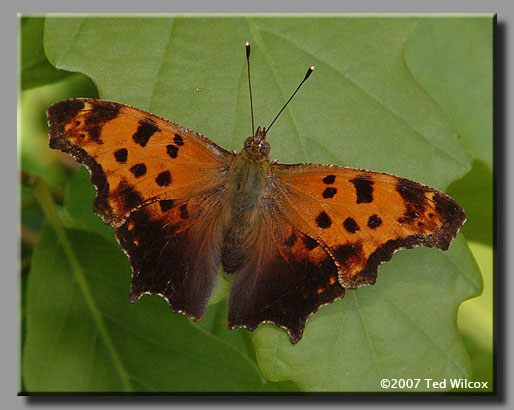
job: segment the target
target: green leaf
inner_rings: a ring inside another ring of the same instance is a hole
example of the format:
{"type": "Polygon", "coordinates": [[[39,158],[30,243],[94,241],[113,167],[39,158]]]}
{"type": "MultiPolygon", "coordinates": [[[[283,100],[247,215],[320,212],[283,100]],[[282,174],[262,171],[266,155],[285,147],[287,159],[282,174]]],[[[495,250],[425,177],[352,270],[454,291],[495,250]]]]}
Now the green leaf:
{"type": "Polygon", "coordinates": [[[492,44],[494,24],[493,14],[479,18],[461,17],[422,20],[405,44],[405,59],[412,74],[421,85],[441,106],[455,126],[469,149],[473,157],[482,161],[492,168],[493,152],[493,100],[492,96],[493,66],[493,51],[492,44]]]}
{"type": "Polygon", "coordinates": [[[447,193],[458,201],[465,211],[468,219],[462,230],[467,239],[492,246],[493,242],[493,207],[494,209],[493,178],[492,169],[486,164],[479,160],[475,160],[471,171],[460,180],[453,183],[448,187],[447,193]]]}
{"type": "Polygon", "coordinates": [[[58,70],[49,63],[43,48],[43,37],[44,17],[22,17],[19,22],[21,29],[21,86],[23,90],[48,84],[62,79],[72,74],[66,71],[58,70]]]}
{"type": "Polygon", "coordinates": [[[487,381],[489,385],[488,391],[492,391],[494,387],[494,357],[492,353],[494,347],[493,324],[494,320],[493,313],[494,298],[493,269],[493,259],[494,251],[492,246],[485,246],[479,243],[469,242],[469,246],[481,270],[484,279],[483,292],[481,296],[464,302],[459,310],[458,323],[459,329],[471,358],[473,366],[473,379],[480,381],[487,381]]]}
{"type": "Polygon", "coordinates": [[[117,243],[114,237],[114,230],[104,223],[102,219],[98,215],[93,212],[93,202],[97,192],[91,182],[90,174],[86,168],[82,167],[79,171],[75,173],[70,182],[66,187],[66,193],[64,203],[64,207],[70,219],[64,221],[68,229],[69,228],[81,229],[98,234],[109,240],[113,241],[117,243]]]}
{"type": "MultiPolygon", "coordinates": [[[[70,245],[86,275],[87,284],[100,311],[102,319],[134,391],[146,392],[201,391],[260,391],[264,386],[264,382],[253,362],[222,340],[199,330],[183,315],[170,313],[167,303],[160,297],[144,297],[142,301],[130,306],[127,293],[130,277],[129,261],[116,246],[99,236],[81,231],[67,231],[70,245]]],[[[122,378],[113,363],[113,358],[105,344],[89,305],[73,276],[67,259],[52,228],[47,226],[36,249],[27,286],[27,307],[26,311],[27,331],[23,359],[24,384],[28,392],[58,392],[71,391],[80,392],[123,391],[122,378]]]]}
{"type": "MultiPolygon", "coordinates": [[[[156,18],[133,17],[129,18],[47,18],[45,33],[45,49],[49,59],[56,67],[85,73],[97,84],[102,98],[130,104],[163,116],[206,135],[225,148],[241,149],[244,138],[251,134],[244,43],[252,42],[252,82],[256,123],[266,127],[302,78],[308,65],[316,65],[316,70],[274,126],[268,137],[272,147],[271,155],[283,162],[317,162],[351,166],[393,173],[442,189],[469,171],[471,159],[455,125],[439,102],[414,79],[405,62],[404,46],[419,24],[420,18],[204,18],[174,17],[156,18]]],[[[309,320],[302,340],[295,347],[290,344],[284,331],[272,325],[265,325],[256,332],[253,341],[261,369],[266,377],[275,381],[292,380],[303,390],[380,390],[379,377],[469,377],[471,366],[456,329],[457,306],[464,300],[480,293],[480,274],[461,236],[446,254],[438,250],[420,249],[400,252],[380,269],[376,286],[348,292],[346,298],[322,309],[309,320]]],[[[240,341],[224,339],[237,350],[246,349],[240,341]]],[[[152,303],[158,297],[146,297],[137,304],[152,303]]],[[[212,334],[216,328],[208,327],[205,334],[212,334]]],[[[220,308],[214,305],[207,310],[215,312],[220,308]]]]}

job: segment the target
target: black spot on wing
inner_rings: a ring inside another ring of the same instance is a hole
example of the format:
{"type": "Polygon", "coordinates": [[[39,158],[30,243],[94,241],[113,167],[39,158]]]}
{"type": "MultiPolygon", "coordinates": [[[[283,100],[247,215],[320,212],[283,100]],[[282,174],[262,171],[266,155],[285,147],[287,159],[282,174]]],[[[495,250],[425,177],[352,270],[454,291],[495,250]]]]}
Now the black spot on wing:
{"type": "Polygon", "coordinates": [[[328,214],[324,211],[322,211],[316,218],[316,223],[320,228],[325,229],[330,227],[332,223],[331,219],[328,214]]]}
{"type": "Polygon", "coordinates": [[[162,171],[156,178],[156,183],[160,186],[166,186],[170,185],[172,178],[171,180],[171,175],[169,171],[162,171]]]}
{"type": "Polygon", "coordinates": [[[329,187],[325,189],[322,194],[323,198],[333,198],[337,192],[337,189],[332,187],[329,187]]]}
{"type": "Polygon", "coordinates": [[[318,247],[319,245],[319,243],[310,237],[306,235],[302,235],[301,237],[302,241],[307,249],[308,250],[310,251],[318,247]]]}
{"type": "Polygon", "coordinates": [[[123,148],[116,151],[115,150],[114,156],[117,162],[120,163],[124,163],[127,161],[128,157],[128,153],[127,149],[123,148]]]}
{"type": "Polygon", "coordinates": [[[372,229],[375,229],[381,226],[382,222],[381,218],[378,215],[374,214],[375,215],[371,215],[368,219],[367,226],[372,229]]]}
{"type": "Polygon", "coordinates": [[[353,218],[349,217],[344,220],[343,225],[347,232],[354,233],[361,229],[360,228],[356,221],[353,218]]]}
{"type": "Polygon", "coordinates": [[[88,100],[88,103],[91,104],[91,109],[85,112],[85,121],[84,119],[85,128],[92,141],[102,144],[101,133],[102,128],[105,124],[118,116],[120,111],[120,107],[118,104],[99,100],[88,100]]]}
{"type": "Polygon", "coordinates": [[[184,142],[182,136],[179,134],[175,134],[174,139],[175,144],[178,146],[180,146],[184,145],[184,142]]]}
{"type": "Polygon", "coordinates": [[[413,224],[416,218],[424,215],[427,203],[427,199],[425,195],[429,188],[415,182],[402,178],[397,181],[396,185],[396,189],[404,201],[405,209],[402,217],[398,218],[398,222],[401,224],[406,223],[413,224]]]}
{"type": "Polygon", "coordinates": [[[421,215],[409,204],[406,205],[406,210],[403,215],[403,216],[397,219],[399,223],[413,223],[415,219],[419,217],[421,215]]]}
{"type": "Polygon", "coordinates": [[[323,178],[323,182],[326,184],[333,184],[335,181],[335,175],[328,175],[323,178]]]}
{"type": "Polygon", "coordinates": [[[130,172],[137,178],[138,178],[146,174],[147,169],[146,165],[142,163],[138,163],[130,168],[130,172]]]}
{"type": "Polygon", "coordinates": [[[165,212],[171,209],[174,205],[174,201],[172,200],[160,200],[159,203],[161,211],[161,212],[165,212]]]}
{"type": "Polygon", "coordinates": [[[172,144],[168,145],[167,145],[166,149],[169,156],[174,159],[177,158],[178,152],[178,147],[172,144]]]}
{"type": "Polygon", "coordinates": [[[356,177],[349,181],[355,186],[357,197],[357,203],[371,203],[373,200],[373,181],[366,177],[356,177]]]}
{"type": "Polygon", "coordinates": [[[156,125],[150,122],[143,120],[141,120],[136,131],[133,136],[133,141],[141,146],[141,147],[145,147],[149,140],[151,136],[160,130],[156,125]]]}
{"type": "Polygon", "coordinates": [[[88,113],[85,119],[85,124],[88,126],[92,126],[97,125],[101,127],[106,123],[117,117],[119,114],[121,106],[118,104],[100,100],[89,100],[88,102],[92,104],[92,108],[88,113]]]}

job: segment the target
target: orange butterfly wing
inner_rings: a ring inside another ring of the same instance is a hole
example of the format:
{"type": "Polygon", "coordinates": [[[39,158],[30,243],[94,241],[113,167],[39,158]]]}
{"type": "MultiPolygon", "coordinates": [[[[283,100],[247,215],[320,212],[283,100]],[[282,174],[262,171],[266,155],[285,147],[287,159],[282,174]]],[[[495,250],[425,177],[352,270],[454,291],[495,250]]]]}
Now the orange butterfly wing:
{"type": "Polygon", "coordinates": [[[464,211],[452,198],[432,188],[394,175],[351,168],[316,164],[298,164],[292,165],[272,164],[272,172],[279,198],[280,209],[293,226],[319,243],[332,258],[339,271],[339,281],[342,286],[353,289],[362,285],[375,283],[379,264],[390,259],[395,250],[419,246],[436,247],[446,250],[465,220],[464,211]]]}
{"type": "Polygon", "coordinates": [[[227,176],[234,155],[193,131],[152,114],[125,105],[94,99],[72,99],[56,103],[48,109],[50,147],[69,153],[88,168],[97,191],[94,209],[108,224],[116,228],[116,235],[123,249],[128,253],[134,272],[130,295],[133,303],[144,293],[161,294],[168,300],[173,311],[181,311],[196,319],[203,316],[220,263],[219,248],[221,241],[221,229],[218,223],[227,176]]]}
{"type": "Polygon", "coordinates": [[[94,210],[113,226],[119,226],[133,209],[158,200],[184,198],[208,186],[218,184],[231,162],[233,155],[198,133],[152,114],[126,105],[93,99],[72,99],[59,102],[48,109],[50,147],[72,154],[77,160],[87,166],[92,174],[92,180],[97,190],[94,210]]]}
{"type": "Polygon", "coordinates": [[[344,296],[346,288],[354,289],[362,285],[375,283],[379,264],[390,259],[396,250],[418,246],[438,247],[446,250],[465,220],[465,214],[458,204],[445,194],[423,185],[391,175],[352,168],[315,164],[276,164],[271,164],[271,171],[256,224],[252,229],[258,232],[254,240],[244,247],[251,250],[242,259],[246,261],[236,273],[229,301],[229,327],[245,327],[252,330],[265,322],[272,322],[287,329],[292,343],[296,343],[302,336],[307,318],[321,306],[344,296]]]}

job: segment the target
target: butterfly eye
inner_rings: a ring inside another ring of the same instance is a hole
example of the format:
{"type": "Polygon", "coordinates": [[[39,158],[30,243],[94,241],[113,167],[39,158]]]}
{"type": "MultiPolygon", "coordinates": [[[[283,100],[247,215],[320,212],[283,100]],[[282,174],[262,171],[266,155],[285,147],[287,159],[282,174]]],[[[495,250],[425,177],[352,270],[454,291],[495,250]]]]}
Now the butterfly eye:
{"type": "Polygon", "coordinates": [[[245,146],[243,147],[248,148],[250,147],[253,140],[253,137],[249,137],[245,140],[244,145],[245,146]]]}
{"type": "Polygon", "coordinates": [[[270,144],[264,141],[260,144],[259,151],[260,152],[264,154],[268,154],[270,151],[270,144]]]}

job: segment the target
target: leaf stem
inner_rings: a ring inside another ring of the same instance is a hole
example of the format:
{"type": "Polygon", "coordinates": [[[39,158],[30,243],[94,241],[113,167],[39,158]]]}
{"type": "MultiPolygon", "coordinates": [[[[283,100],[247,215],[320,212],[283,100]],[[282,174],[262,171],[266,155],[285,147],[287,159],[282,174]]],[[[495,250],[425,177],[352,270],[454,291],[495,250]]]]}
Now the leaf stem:
{"type": "Polygon", "coordinates": [[[72,270],[73,276],[83,295],[87,305],[90,310],[100,335],[107,349],[110,354],[114,365],[119,375],[124,391],[129,392],[134,390],[131,384],[129,375],[113,343],[104,321],[103,316],[95,301],[84,272],[77,258],[68,238],[62,222],[58,213],[49,187],[43,179],[35,175],[23,172],[22,175],[22,182],[31,186],[35,197],[40,204],[50,224],[56,232],[58,240],[64,251],[72,270]]]}

